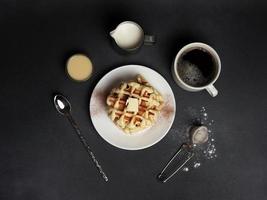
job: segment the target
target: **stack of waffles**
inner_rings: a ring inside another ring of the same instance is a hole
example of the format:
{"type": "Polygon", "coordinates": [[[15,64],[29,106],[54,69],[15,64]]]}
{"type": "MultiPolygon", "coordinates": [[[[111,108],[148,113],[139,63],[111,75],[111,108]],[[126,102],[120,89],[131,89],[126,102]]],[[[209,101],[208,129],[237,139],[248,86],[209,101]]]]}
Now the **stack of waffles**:
{"type": "Polygon", "coordinates": [[[108,106],[108,114],[112,121],[126,133],[133,133],[142,130],[151,126],[155,123],[158,116],[163,106],[164,102],[163,98],[160,93],[147,82],[142,76],[138,75],[135,81],[122,82],[118,88],[114,88],[107,97],[106,102],[108,106]]]}

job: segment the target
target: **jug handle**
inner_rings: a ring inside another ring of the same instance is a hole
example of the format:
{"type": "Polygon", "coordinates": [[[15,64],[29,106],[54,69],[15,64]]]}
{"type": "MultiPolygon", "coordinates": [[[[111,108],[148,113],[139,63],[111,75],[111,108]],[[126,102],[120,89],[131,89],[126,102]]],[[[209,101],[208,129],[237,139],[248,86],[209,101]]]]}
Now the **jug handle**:
{"type": "Polygon", "coordinates": [[[144,44],[147,45],[154,45],[156,42],[156,37],[153,35],[145,35],[144,38],[144,44]]]}

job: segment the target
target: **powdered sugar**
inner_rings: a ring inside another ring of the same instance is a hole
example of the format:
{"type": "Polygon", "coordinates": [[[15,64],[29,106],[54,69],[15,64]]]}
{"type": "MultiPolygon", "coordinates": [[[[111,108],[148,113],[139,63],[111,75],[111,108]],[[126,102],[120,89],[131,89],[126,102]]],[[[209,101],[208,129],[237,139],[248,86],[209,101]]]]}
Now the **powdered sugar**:
{"type": "Polygon", "coordinates": [[[189,168],[188,167],[184,167],[183,170],[184,172],[188,172],[189,170],[189,168]]]}
{"type": "Polygon", "coordinates": [[[194,168],[197,168],[201,166],[201,163],[199,162],[194,162],[194,166],[193,164],[194,168]]]}

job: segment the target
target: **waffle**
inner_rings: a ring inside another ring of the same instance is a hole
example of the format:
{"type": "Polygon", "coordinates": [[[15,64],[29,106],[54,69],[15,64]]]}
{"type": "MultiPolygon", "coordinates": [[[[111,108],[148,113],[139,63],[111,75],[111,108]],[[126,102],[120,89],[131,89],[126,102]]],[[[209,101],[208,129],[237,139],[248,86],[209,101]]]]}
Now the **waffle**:
{"type": "Polygon", "coordinates": [[[114,88],[107,97],[106,102],[108,106],[108,114],[112,121],[126,133],[133,133],[142,130],[151,126],[154,124],[162,108],[164,103],[163,98],[160,93],[151,86],[142,76],[138,75],[135,81],[122,82],[118,88],[114,88]]]}

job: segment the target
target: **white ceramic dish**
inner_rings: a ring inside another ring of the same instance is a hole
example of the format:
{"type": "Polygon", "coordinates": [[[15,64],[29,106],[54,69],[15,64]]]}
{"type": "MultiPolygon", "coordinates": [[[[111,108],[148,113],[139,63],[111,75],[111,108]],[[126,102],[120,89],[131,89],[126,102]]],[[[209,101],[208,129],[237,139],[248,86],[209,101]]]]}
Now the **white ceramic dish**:
{"type": "Polygon", "coordinates": [[[90,115],[94,126],[97,131],[104,140],[113,145],[119,148],[129,150],[137,150],[146,148],[151,146],[155,144],[161,140],[168,132],[171,127],[175,117],[176,105],[174,95],[171,88],[166,80],[158,73],[150,68],[138,65],[124,65],[126,66],[119,67],[113,70],[108,73],[99,81],[94,90],[91,96],[90,103],[90,115]],[[111,89],[117,86],[123,81],[127,81],[135,78],[137,74],[141,75],[155,88],[161,93],[164,99],[165,104],[160,114],[156,123],[151,127],[143,131],[131,134],[127,134],[125,133],[111,121],[107,114],[106,105],[106,98],[109,93],[111,89]]]}

